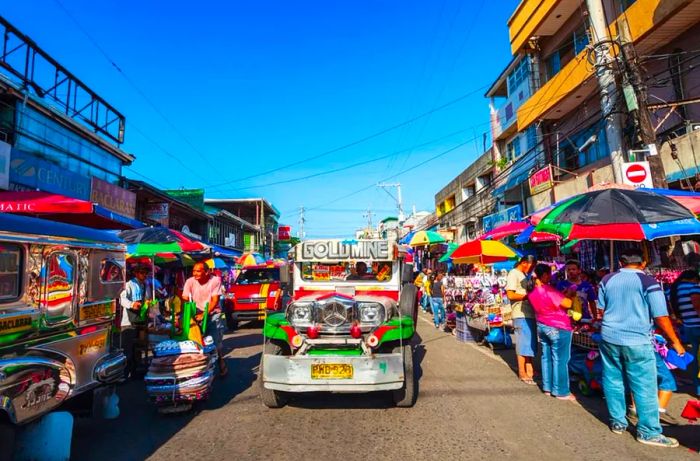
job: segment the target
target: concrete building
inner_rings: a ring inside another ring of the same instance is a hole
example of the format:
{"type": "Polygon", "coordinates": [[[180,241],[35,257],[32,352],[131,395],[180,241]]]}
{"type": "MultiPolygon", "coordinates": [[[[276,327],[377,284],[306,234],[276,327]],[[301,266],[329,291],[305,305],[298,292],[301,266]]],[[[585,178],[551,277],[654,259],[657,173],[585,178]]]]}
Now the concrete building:
{"type": "Polygon", "coordinates": [[[273,257],[278,228],[279,211],[269,202],[263,198],[245,198],[211,199],[207,198],[203,200],[205,205],[226,211],[231,214],[236,216],[251,225],[243,228],[243,251],[259,252],[268,257],[273,257]]]}

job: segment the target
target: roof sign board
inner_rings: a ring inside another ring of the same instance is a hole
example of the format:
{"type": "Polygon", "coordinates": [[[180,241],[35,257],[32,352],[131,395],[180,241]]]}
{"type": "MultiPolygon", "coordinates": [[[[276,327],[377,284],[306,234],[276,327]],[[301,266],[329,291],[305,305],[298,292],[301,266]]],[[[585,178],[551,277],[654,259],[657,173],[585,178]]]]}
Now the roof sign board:
{"type": "Polygon", "coordinates": [[[316,262],[327,261],[356,260],[383,261],[394,259],[392,249],[388,240],[311,240],[303,242],[296,247],[296,261],[312,261],[316,262]]]}

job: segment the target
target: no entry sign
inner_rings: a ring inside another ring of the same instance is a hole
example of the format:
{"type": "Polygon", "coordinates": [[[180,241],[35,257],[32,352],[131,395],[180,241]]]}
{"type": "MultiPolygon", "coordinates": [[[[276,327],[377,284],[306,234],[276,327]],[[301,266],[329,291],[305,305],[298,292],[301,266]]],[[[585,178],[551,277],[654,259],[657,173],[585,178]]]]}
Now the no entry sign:
{"type": "Polygon", "coordinates": [[[652,188],[653,186],[649,163],[646,161],[642,161],[638,162],[622,163],[623,183],[626,184],[639,188],[639,187],[652,188]]]}

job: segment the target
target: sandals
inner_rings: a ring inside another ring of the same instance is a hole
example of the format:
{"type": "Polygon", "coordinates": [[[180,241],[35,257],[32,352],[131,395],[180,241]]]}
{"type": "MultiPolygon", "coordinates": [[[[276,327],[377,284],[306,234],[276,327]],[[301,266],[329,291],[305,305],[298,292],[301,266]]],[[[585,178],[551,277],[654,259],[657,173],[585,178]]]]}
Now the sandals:
{"type": "Polygon", "coordinates": [[[576,403],[577,401],[576,397],[572,394],[569,394],[569,395],[561,397],[557,396],[556,399],[564,401],[570,401],[576,403]]]}
{"type": "Polygon", "coordinates": [[[529,378],[520,378],[520,381],[526,384],[531,385],[537,385],[537,384],[533,379],[529,378]]]}

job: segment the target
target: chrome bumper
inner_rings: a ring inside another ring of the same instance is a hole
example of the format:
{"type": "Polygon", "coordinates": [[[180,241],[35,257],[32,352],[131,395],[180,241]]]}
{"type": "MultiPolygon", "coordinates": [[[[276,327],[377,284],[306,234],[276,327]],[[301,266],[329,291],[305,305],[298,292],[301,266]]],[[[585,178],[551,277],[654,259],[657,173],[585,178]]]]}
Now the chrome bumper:
{"type": "Polygon", "coordinates": [[[262,374],[264,388],[289,392],[305,392],[318,391],[341,392],[364,392],[401,389],[404,382],[404,371],[402,354],[382,354],[371,356],[289,356],[264,355],[262,374]],[[351,364],[353,368],[353,377],[349,379],[311,379],[311,365],[320,363],[339,364],[351,364]]]}
{"type": "Polygon", "coordinates": [[[101,383],[108,384],[114,384],[122,381],[125,377],[125,373],[127,366],[127,360],[125,355],[120,351],[105,356],[99,360],[94,369],[94,378],[101,383]]]}

